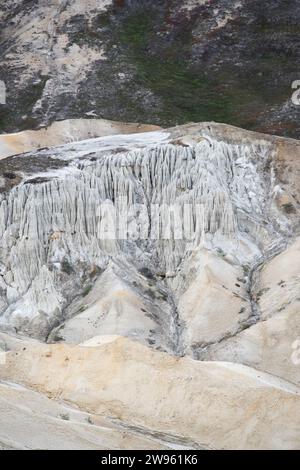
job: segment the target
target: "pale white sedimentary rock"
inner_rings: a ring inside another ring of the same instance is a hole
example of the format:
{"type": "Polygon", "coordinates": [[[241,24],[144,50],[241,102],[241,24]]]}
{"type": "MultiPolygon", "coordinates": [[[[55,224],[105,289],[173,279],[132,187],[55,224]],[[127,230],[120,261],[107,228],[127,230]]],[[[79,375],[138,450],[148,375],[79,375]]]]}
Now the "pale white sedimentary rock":
{"type": "Polygon", "coordinates": [[[107,135],[136,133],[149,131],[159,129],[158,126],[130,123],[124,123],[102,119],[71,119],[55,122],[48,126],[37,130],[28,130],[11,134],[4,134],[0,135],[0,159],[5,158],[9,156],[23,153],[37,149],[47,147],[53,147],[67,143],[77,142],[83,140],[107,135]]]}
{"type": "Polygon", "coordinates": [[[212,346],[203,354],[202,359],[227,360],[242,363],[273,374],[300,385],[300,267],[300,243],[299,238],[295,243],[264,266],[260,274],[260,286],[257,293],[260,312],[260,322],[235,336],[218,344],[212,346]]]}
{"type": "MultiPolygon", "coordinates": [[[[66,320],[63,325],[53,330],[47,341],[63,340],[69,343],[80,343],[98,335],[121,334],[133,337],[142,342],[147,342],[171,351],[173,346],[172,329],[172,316],[169,304],[165,301],[161,308],[156,311],[152,301],[143,294],[149,287],[145,281],[140,277],[141,284],[137,290],[124,282],[115,267],[111,264],[100,277],[87,295],[77,300],[67,308],[71,313],[71,318],[66,320]],[[155,311],[156,317],[152,316],[155,311]]],[[[135,273],[131,272],[131,282],[133,282],[135,273]]],[[[135,276],[138,280],[138,272],[135,276]]]]}
{"type": "Polygon", "coordinates": [[[207,250],[200,250],[190,256],[188,266],[184,271],[189,281],[189,285],[182,295],[178,295],[178,310],[185,327],[182,334],[182,340],[187,349],[204,346],[209,343],[217,342],[225,337],[234,335],[251,314],[246,287],[239,279],[243,278],[243,272],[241,268],[228,262],[224,256],[217,256],[207,250]]]}
{"type": "Polygon", "coordinates": [[[168,449],[177,448],[177,443],[168,442],[168,436],[164,436],[165,440],[161,439],[155,439],[146,433],[139,433],[115,424],[98,416],[73,408],[62,402],[50,400],[46,396],[15,384],[0,382],[0,449],[26,450],[30,449],[35,450],[43,449],[54,450],[80,450],[123,449],[168,449]]]}
{"type": "Polygon", "coordinates": [[[178,358],[153,350],[124,338],[111,339],[107,342],[99,340],[100,346],[72,346],[64,344],[27,346],[26,350],[8,351],[6,365],[0,368],[1,377],[6,380],[17,381],[44,393],[53,398],[57,397],[77,405],[91,413],[109,417],[126,425],[175,436],[205,448],[246,449],[297,449],[300,445],[300,389],[280,379],[241,365],[221,362],[201,362],[186,358],[178,358]]]}
{"type": "MultiPolygon", "coordinates": [[[[153,341],[153,331],[160,330],[156,346],[172,347],[179,352],[218,340],[227,335],[235,333],[252,313],[246,288],[238,279],[243,277],[242,263],[251,263],[273,243],[277,243],[290,227],[273,202],[272,188],[275,184],[266,170],[274,149],[268,141],[251,143],[229,143],[193,130],[189,144],[168,144],[172,139],[172,133],[160,131],[122,136],[102,137],[68,145],[42,153],[34,158],[53,157],[70,163],[68,168],[33,175],[0,197],[1,310],[0,325],[44,339],[52,329],[66,320],[65,333],[67,338],[80,341],[87,339],[87,330],[92,337],[105,327],[105,333],[135,335],[143,324],[143,336],[153,341]],[[81,320],[89,318],[90,310],[83,314],[84,302],[76,309],[72,309],[73,302],[78,305],[76,298],[92,287],[96,279],[110,264],[128,287],[128,294],[140,298],[139,302],[153,302],[152,310],[141,306],[138,321],[130,322],[126,308],[120,308],[121,322],[113,320],[112,312],[97,312],[102,318],[98,329],[82,328],[81,320]],[[130,208],[128,240],[113,238],[107,230],[112,206],[118,206],[120,202],[130,208]],[[132,279],[146,267],[154,279],[132,279]],[[226,288],[216,271],[224,270],[229,274],[226,288]],[[223,316],[213,301],[227,306],[223,316]],[[202,304],[201,296],[207,289],[207,296],[202,304]],[[79,318],[67,321],[78,312],[79,318]],[[222,315],[217,327],[213,326],[222,315]],[[195,258],[195,249],[200,255],[195,258]],[[194,264],[193,273],[189,267],[194,264]]],[[[187,139],[186,127],[183,139],[187,139]]]]}
{"type": "MultiPolygon", "coordinates": [[[[93,138],[1,161],[0,228],[0,328],[1,367],[0,378],[34,387],[54,399],[58,396],[94,414],[112,418],[127,429],[132,426],[152,440],[153,432],[159,439],[185,446],[211,448],[299,448],[299,358],[296,341],[299,333],[299,244],[296,240],[299,221],[298,202],[300,198],[299,145],[294,141],[264,136],[222,125],[202,123],[146,133],[93,138]],[[113,238],[110,232],[110,210],[120,203],[131,206],[128,217],[130,237],[113,238]],[[33,338],[62,343],[58,345],[42,345],[33,338]],[[190,355],[205,362],[178,357],[190,355]],[[134,338],[135,343],[118,335],[134,338]],[[154,349],[168,351],[164,355],[154,349]],[[250,365],[253,369],[232,362],[250,365]]],[[[53,425],[65,434],[69,446],[94,446],[80,426],[66,428],[56,421],[53,425]]],[[[106,440],[101,430],[104,446],[112,444],[124,448],[147,443],[134,440],[119,442],[118,430],[106,440]]],[[[41,430],[41,443],[45,435],[43,426],[29,412],[24,422],[41,430]]],[[[12,421],[11,436],[18,437],[16,422],[12,421]]],[[[31,446],[36,442],[16,439],[15,443],[31,446]]],[[[12,445],[0,438],[0,447],[12,445]]],[[[10,391],[13,402],[21,399],[10,391]]],[[[8,412],[0,406],[0,416],[8,412]]]]}

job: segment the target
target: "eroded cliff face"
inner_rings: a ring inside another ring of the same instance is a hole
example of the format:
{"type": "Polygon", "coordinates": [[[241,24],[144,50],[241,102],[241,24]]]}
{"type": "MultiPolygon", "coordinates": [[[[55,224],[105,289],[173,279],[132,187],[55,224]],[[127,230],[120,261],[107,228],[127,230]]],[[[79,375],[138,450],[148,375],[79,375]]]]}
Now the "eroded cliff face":
{"type": "Polygon", "coordinates": [[[216,344],[224,341],[270,316],[278,314],[276,308],[263,314],[260,303],[270,287],[261,283],[259,271],[265,263],[283,250],[297,231],[299,199],[296,186],[299,161],[295,160],[294,174],[295,190],[291,194],[278,172],[284,145],[288,154],[299,151],[298,143],[244,132],[233,128],[211,124],[202,124],[146,133],[98,138],[1,160],[2,186],[0,210],[1,296],[0,328],[45,340],[79,343],[100,334],[116,334],[134,337],[151,346],[176,354],[189,354],[199,359],[216,344]]]}
{"type": "Polygon", "coordinates": [[[6,84],[6,105],[0,99],[0,172],[0,422],[0,448],[161,449],[300,449],[300,342],[300,218],[300,141],[256,133],[213,122],[179,125],[183,123],[216,120],[271,134],[299,137],[299,106],[291,101],[292,82],[299,79],[299,8],[293,1],[201,0],[8,0],[0,5],[0,80],[6,84]],[[148,124],[128,123],[139,120],[148,124]]]}
{"type": "MultiPolygon", "coordinates": [[[[6,399],[10,399],[10,409],[18,413],[18,421],[9,419],[6,433],[0,435],[0,446],[4,448],[57,448],[56,432],[63,436],[58,448],[95,448],[95,438],[101,448],[272,448],[299,449],[299,337],[299,261],[300,146],[298,141],[268,136],[214,123],[193,124],[162,130],[90,138],[91,122],[73,121],[71,143],[6,157],[7,146],[3,145],[0,161],[0,364],[0,417],[7,419],[6,399]],[[20,426],[26,426],[26,437],[20,434],[20,426]],[[20,406],[20,400],[28,405],[26,413],[20,406]],[[69,405],[57,401],[58,396],[69,405]]],[[[51,129],[47,133],[14,134],[14,143],[36,147],[54,136],[51,129]]],[[[140,126],[94,121],[95,133],[118,129],[145,130],[140,126]]],[[[59,122],[54,127],[62,140],[70,123],[59,122]]],[[[1,143],[11,142],[9,134],[1,143]]]]}

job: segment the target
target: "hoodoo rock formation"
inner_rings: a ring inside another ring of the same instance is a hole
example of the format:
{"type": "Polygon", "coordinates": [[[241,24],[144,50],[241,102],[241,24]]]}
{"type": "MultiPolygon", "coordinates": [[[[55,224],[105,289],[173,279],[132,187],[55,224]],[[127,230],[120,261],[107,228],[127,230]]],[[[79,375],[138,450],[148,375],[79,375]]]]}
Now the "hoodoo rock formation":
{"type": "MultiPolygon", "coordinates": [[[[100,447],[127,448],[131,446],[166,448],[300,448],[300,370],[298,353],[300,333],[299,271],[300,143],[295,140],[269,136],[215,123],[192,124],[131,134],[103,135],[98,122],[98,136],[85,135],[86,123],[76,121],[83,139],[37,150],[39,137],[31,141],[31,150],[26,153],[3,157],[0,161],[0,379],[4,396],[10,396],[16,410],[22,395],[28,404],[28,413],[19,417],[28,427],[41,426],[41,448],[45,430],[39,420],[31,414],[34,392],[45,407],[45,419],[67,413],[70,427],[56,419],[55,424],[66,437],[66,447],[94,448],[93,429],[98,434],[100,447]],[[81,409],[78,421],[73,410],[77,405],[81,409]],[[122,444],[121,431],[127,443],[122,444]]],[[[11,423],[6,440],[1,433],[0,442],[3,448],[33,447],[38,441],[23,439],[11,423]]],[[[120,128],[120,124],[106,123],[104,127],[120,128]]],[[[6,414],[0,400],[0,420],[6,414]]],[[[55,124],[63,133],[65,122],[55,124]]]]}

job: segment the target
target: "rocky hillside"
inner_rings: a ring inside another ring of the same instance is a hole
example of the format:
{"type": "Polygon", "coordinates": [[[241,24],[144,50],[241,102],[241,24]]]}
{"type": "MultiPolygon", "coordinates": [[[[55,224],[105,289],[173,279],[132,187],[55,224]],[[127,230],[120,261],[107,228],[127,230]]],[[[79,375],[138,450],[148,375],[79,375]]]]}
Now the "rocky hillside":
{"type": "MultiPolygon", "coordinates": [[[[0,379],[16,410],[20,399],[28,401],[29,412],[19,418],[32,430],[38,425],[41,430],[41,440],[23,438],[12,423],[7,436],[0,435],[3,447],[33,446],[35,441],[47,446],[42,418],[33,417],[31,389],[35,389],[45,407],[44,420],[55,414],[55,424],[66,436],[65,445],[93,448],[95,436],[83,421],[105,420],[105,431],[97,428],[101,445],[121,448],[152,445],[158,448],[178,445],[189,448],[299,448],[300,370],[299,273],[300,145],[298,141],[255,133],[222,124],[204,123],[130,134],[106,135],[87,139],[89,133],[120,129],[120,123],[89,121],[55,124],[56,133],[63,139],[67,128],[82,139],[55,147],[34,149],[53,136],[52,129],[4,136],[0,149],[6,152],[10,141],[31,144],[32,151],[0,159],[0,270],[0,348],[0,379]],[[70,407],[67,413],[73,425],[67,431],[59,418],[64,406],[70,407]],[[79,406],[84,414],[75,418],[73,406],[79,406]],[[128,444],[119,441],[122,428],[128,444]],[[17,393],[11,383],[25,386],[17,393]],[[60,400],[56,404],[48,403],[46,397],[60,400]]],[[[56,445],[50,432],[50,447],[56,445]]],[[[134,124],[122,127],[135,131],[134,124]]]]}
{"type": "Polygon", "coordinates": [[[298,126],[300,107],[292,103],[292,82],[299,79],[300,46],[299,41],[300,8],[293,0],[236,0],[232,1],[218,0],[70,0],[7,0],[0,5],[0,79],[7,83],[7,105],[0,108],[0,128],[4,131],[27,129],[47,124],[59,119],[94,117],[126,121],[138,121],[165,126],[212,120],[255,130],[292,137],[300,137],[298,126]]]}
{"type": "Polygon", "coordinates": [[[292,82],[299,80],[299,6],[290,0],[84,0],[7,0],[0,5],[0,90],[6,85],[6,104],[0,104],[0,423],[0,449],[300,449],[300,158],[299,105],[292,101],[292,82]]]}

